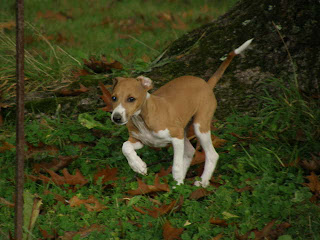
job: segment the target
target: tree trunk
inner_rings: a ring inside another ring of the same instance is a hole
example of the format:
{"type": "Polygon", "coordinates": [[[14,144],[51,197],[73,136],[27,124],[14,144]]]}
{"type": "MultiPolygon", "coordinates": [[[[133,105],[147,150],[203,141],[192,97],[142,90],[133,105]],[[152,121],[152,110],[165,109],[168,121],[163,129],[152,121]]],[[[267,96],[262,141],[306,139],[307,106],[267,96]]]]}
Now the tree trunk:
{"type": "Polygon", "coordinates": [[[276,92],[266,83],[265,79],[281,78],[288,82],[297,80],[300,90],[310,96],[319,96],[320,60],[320,2],[315,0],[241,0],[230,11],[213,22],[205,25],[186,34],[171,44],[165,51],[163,55],[155,65],[151,72],[144,74],[155,81],[157,87],[174,78],[184,75],[193,75],[208,80],[222,62],[221,58],[247,40],[255,38],[248,50],[242,55],[235,58],[215,88],[218,104],[217,116],[222,118],[228,115],[232,109],[244,112],[250,112],[258,107],[257,96],[262,95],[265,89],[276,92]]]}

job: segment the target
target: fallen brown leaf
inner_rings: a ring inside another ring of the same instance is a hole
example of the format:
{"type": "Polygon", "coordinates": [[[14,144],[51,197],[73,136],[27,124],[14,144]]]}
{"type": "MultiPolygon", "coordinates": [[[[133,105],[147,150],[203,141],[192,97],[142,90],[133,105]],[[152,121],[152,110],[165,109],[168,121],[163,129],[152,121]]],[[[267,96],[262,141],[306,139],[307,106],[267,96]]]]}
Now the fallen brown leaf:
{"type": "Polygon", "coordinates": [[[112,69],[122,69],[123,67],[121,63],[117,61],[109,62],[107,60],[105,56],[101,56],[100,60],[99,60],[92,56],[92,57],[89,58],[89,60],[84,59],[84,62],[85,66],[92,70],[93,72],[98,73],[112,73],[112,69]]]}
{"type": "Polygon", "coordinates": [[[108,165],[106,168],[98,171],[94,176],[94,181],[97,182],[99,178],[103,177],[102,178],[102,184],[103,184],[109,181],[114,181],[118,179],[116,176],[117,174],[118,169],[116,168],[110,168],[108,165]]]}
{"type": "Polygon", "coordinates": [[[184,22],[183,21],[179,16],[177,16],[175,17],[176,21],[177,22],[173,23],[172,24],[173,29],[184,30],[186,30],[188,27],[188,25],[184,22]]]}
{"type": "Polygon", "coordinates": [[[43,13],[44,12],[38,12],[37,15],[37,19],[41,18],[53,20],[63,21],[67,21],[68,19],[72,19],[72,16],[69,15],[62,12],[54,12],[50,10],[47,10],[47,11],[43,13]]]}
{"type": "Polygon", "coordinates": [[[137,177],[138,184],[138,188],[134,190],[130,190],[127,192],[131,195],[138,195],[151,193],[165,191],[170,191],[169,185],[167,183],[161,184],[160,181],[158,174],[156,174],[155,178],[154,185],[148,185],[143,182],[138,178],[137,177]]]}
{"type": "Polygon", "coordinates": [[[256,230],[252,231],[255,233],[255,240],[258,240],[263,239],[268,236],[271,231],[271,230],[275,223],[275,220],[274,220],[270,222],[260,231],[256,230]]]}
{"type": "Polygon", "coordinates": [[[86,76],[91,74],[86,70],[84,69],[77,69],[72,71],[72,75],[74,78],[78,78],[82,76],[86,76]]]}
{"type": "Polygon", "coordinates": [[[225,144],[227,141],[228,140],[221,139],[216,136],[212,134],[211,137],[213,146],[216,148],[220,148],[225,145],[225,144]]]}
{"type": "Polygon", "coordinates": [[[242,188],[235,188],[235,191],[240,193],[246,191],[251,191],[254,189],[250,186],[246,186],[242,188]]]}
{"type": "Polygon", "coordinates": [[[72,240],[76,235],[80,235],[80,238],[83,239],[87,238],[91,232],[97,231],[99,232],[104,230],[105,228],[105,226],[96,224],[94,224],[89,227],[84,227],[82,228],[78,231],[66,231],[64,235],[59,238],[59,239],[64,240],[72,240]]]}
{"type": "Polygon", "coordinates": [[[145,54],[140,58],[145,62],[148,63],[151,61],[150,57],[145,54]]]}
{"type": "MultiPolygon", "coordinates": [[[[230,134],[238,139],[238,141],[245,141],[252,140],[255,138],[252,136],[247,137],[245,136],[241,136],[235,133],[230,133],[230,134]]],[[[251,132],[250,135],[252,134],[251,132]]]]}
{"type": "Polygon", "coordinates": [[[166,21],[170,22],[173,21],[174,17],[173,17],[172,13],[168,12],[170,13],[164,12],[162,12],[158,14],[157,17],[159,20],[166,21]]]}
{"type": "Polygon", "coordinates": [[[311,159],[305,159],[301,161],[300,160],[298,157],[298,161],[296,161],[301,167],[311,172],[320,173],[320,153],[314,153],[316,154],[311,154],[311,159]]]}
{"type": "Polygon", "coordinates": [[[318,176],[313,172],[312,171],[311,175],[307,176],[306,178],[308,179],[309,183],[303,183],[304,186],[307,186],[314,195],[312,199],[310,199],[314,201],[319,198],[320,198],[320,184],[318,176]]]}
{"type": "Polygon", "coordinates": [[[75,194],[69,201],[70,206],[73,207],[77,207],[83,204],[84,204],[88,211],[94,211],[99,212],[107,208],[106,206],[102,204],[93,196],[91,196],[87,199],[79,199],[75,194]]]}
{"type": "Polygon", "coordinates": [[[1,197],[0,198],[0,204],[3,204],[7,206],[8,207],[9,207],[13,208],[15,204],[10,202],[5,199],[1,197]]]}
{"type": "Polygon", "coordinates": [[[34,146],[31,144],[27,142],[26,144],[28,148],[28,150],[26,154],[26,158],[30,158],[34,156],[35,154],[47,152],[51,154],[52,155],[56,155],[59,151],[59,149],[55,146],[46,145],[40,142],[38,145],[39,146],[34,146]]]}
{"type": "Polygon", "coordinates": [[[0,153],[2,153],[11,149],[15,148],[15,146],[7,142],[2,142],[2,146],[0,148],[0,153]]]}
{"type": "Polygon", "coordinates": [[[211,193],[211,192],[203,188],[199,188],[197,189],[191,193],[190,197],[189,198],[193,200],[197,200],[206,196],[210,195],[211,193]]]}
{"type": "Polygon", "coordinates": [[[167,220],[163,226],[163,236],[164,240],[170,240],[181,239],[180,236],[184,230],[184,228],[176,228],[172,227],[171,223],[168,221],[167,220]]]}
{"type": "Polygon", "coordinates": [[[179,199],[179,201],[175,200],[174,200],[169,204],[164,204],[159,206],[161,207],[153,207],[150,209],[142,208],[144,209],[138,208],[140,207],[133,206],[133,209],[143,214],[147,214],[155,218],[157,218],[168,213],[172,212],[176,212],[180,210],[183,204],[183,197],[182,195],[179,199]]]}
{"type": "Polygon", "coordinates": [[[8,22],[0,22],[0,31],[3,31],[5,29],[10,30],[14,28],[15,28],[16,24],[15,21],[12,21],[8,22]]]}
{"type": "Polygon", "coordinates": [[[292,226],[288,223],[282,223],[275,226],[275,224],[276,220],[272,220],[271,222],[267,223],[263,229],[261,230],[259,230],[255,229],[250,231],[243,235],[240,235],[236,229],[236,232],[235,233],[236,239],[241,240],[247,240],[250,234],[253,232],[255,236],[254,240],[273,239],[278,239],[278,237],[284,234],[285,230],[292,226]]]}
{"type": "Polygon", "coordinates": [[[213,176],[210,181],[210,184],[215,187],[217,188],[220,187],[220,186],[225,184],[226,183],[222,180],[221,179],[221,175],[220,175],[217,177],[213,176]]]}
{"type": "Polygon", "coordinates": [[[50,191],[46,189],[44,191],[44,195],[54,195],[55,200],[56,200],[63,203],[64,204],[68,203],[67,202],[66,199],[62,196],[58,194],[54,193],[53,193],[50,191]]]}
{"type": "Polygon", "coordinates": [[[228,224],[225,220],[217,218],[211,218],[210,221],[211,224],[220,226],[225,227],[229,226],[228,225],[228,224]]]}
{"type": "Polygon", "coordinates": [[[147,214],[147,212],[142,209],[138,207],[133,205],[132,208],[137,211],[141,213],[142,214],[147,214]]]}
{"type": "Polygon", "coordinates": [[[43,238],[43,239],[48,240],[54,239],[58,239],[59,236],[58,235],[56,230],[52,230],[53,234],[49,234],[48,231],[44,230],[45,229],[42,229],[39,227],[40,232],[43,238]]]}
{"type": "Polygon", "coordinates": [[[103,109],[103,110],[107,112],[111,112],[113,110],[112,105],[111,93],[109,92],[103,83],[99,82],[99,85],[102,92],[102,96],[100,96],[106,105],[103,109]]]}
{"type": "Polygon", "coordinates": [[[62,89],[57,93],[63,96],[77,96],[81,94],[89,91],[89,89],[84,86],[85,85],[80,84],[80,88],[78,89],[74,89],[64,88],[62,89]]]}
{"type": "Polygon", "coordinates": [[[34,172],[38,173],[42,170],[43,171],[45,171],[45,169],[49,169],[56,172],[57,171],[62,169],[66,167],[79,157],[80,156],[58,156],[58,158],[54,159],[50,162],[46,162],[35,164],[33,168],[34,168],[34,172]]]}
{"type": "Polygon", "coordinates": [[[162,167],[158,174],[159,177],[163,177],[169,175],[170,174],[172,170],[172,166],[168,167],[166,170],[163,168],[162,167]]]}
{"type": "Polygon", "coordinates": [[[205,161],[205,153],[203,151],[197,150],[196,150],[193,158],[191,164],[191,166],[196,165],[202,163],[206,162],[205,161]]]}
{"type": "Polygon", "coordinates": [[[223,234],[221,233],[211,239],[212,240],[220,240],[223,236],[223,234]]]}
{"type": "Polygon", "coordinates": [[[42,180],[45,184],[46,183],[52,182],[60,186],[66,184],[72,185],[73,186],[78,185],[82,186],[86,184],[88,182],[81,173],[78,169],[76,169],[76,173],[75,175],[71,175],[66,168],[62,170],[63,176],[58,175],[58,174],[51,170],[47,169],[45,170],[50,174],[51,178],[48,177],[40,174],[41,175],[37,176],[27,175],[28,178],[34,181],[42,180]]]}

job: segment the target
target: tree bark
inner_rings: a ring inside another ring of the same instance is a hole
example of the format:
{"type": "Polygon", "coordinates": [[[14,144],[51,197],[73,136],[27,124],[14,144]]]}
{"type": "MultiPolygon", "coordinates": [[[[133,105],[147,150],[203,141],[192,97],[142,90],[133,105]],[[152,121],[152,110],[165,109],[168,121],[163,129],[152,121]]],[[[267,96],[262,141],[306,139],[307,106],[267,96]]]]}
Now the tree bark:
{"type": "Polygon", "coordinates": [[[243,112],[253,112],[261,102],[256,99],[266,90],[277,92],[271,85],[266,84],[266,79],[282,78],[287,83],[297,80],[300,90],[310,96],[319,97],[320,59],[320,2],[315,0],[241,0],[230,11],[216,20],[186,34],[171,44],[160,58],[151,72],[144,74],[155,81],[157,87],[174,78],[184,75],[192,75],[208,80],[222,62],[221,58],[250,38],[255,39],[249,48],[244,54],[235,58],[214,90],[218,100],[218,109],[216,115],[220,118],[227,116],[233,109],[243,112]]]}

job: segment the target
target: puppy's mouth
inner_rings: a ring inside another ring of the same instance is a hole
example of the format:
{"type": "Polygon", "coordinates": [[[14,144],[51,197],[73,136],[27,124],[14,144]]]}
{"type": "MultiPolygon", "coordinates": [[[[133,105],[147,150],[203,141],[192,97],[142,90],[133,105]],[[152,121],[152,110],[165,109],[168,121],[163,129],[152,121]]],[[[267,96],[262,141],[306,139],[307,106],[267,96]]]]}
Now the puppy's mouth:
{"type": "Polygon", "coordinates": [[[123,125],[127,124],[128,121],[122,122],[116,122],[113,120],[111,121],[117,125],[123,125]]]}

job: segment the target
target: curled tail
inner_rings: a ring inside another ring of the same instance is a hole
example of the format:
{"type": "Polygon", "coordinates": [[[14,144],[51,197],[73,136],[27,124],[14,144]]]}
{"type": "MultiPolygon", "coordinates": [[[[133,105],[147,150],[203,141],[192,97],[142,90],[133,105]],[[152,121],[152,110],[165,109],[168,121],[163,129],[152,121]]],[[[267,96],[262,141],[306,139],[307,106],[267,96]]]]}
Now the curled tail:
{"type": "Polygon", "coordinates": [[[241,46],[229,53],[227,57],[210,79],[207,82],[212,89],[214,88],[219,80],[222,76],[224,72],[227,68],[231,62],[234,57],[235,56],[239,54],[247,48],[251,43],[253,39],[250,39],[241,45],[241,46]]]}

